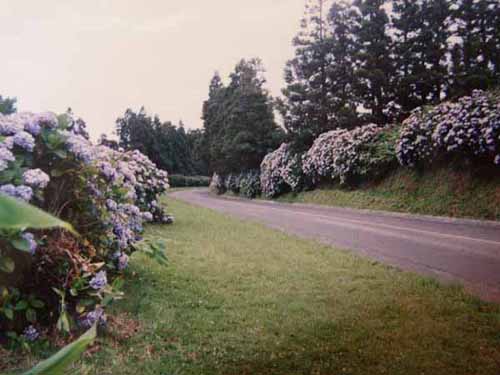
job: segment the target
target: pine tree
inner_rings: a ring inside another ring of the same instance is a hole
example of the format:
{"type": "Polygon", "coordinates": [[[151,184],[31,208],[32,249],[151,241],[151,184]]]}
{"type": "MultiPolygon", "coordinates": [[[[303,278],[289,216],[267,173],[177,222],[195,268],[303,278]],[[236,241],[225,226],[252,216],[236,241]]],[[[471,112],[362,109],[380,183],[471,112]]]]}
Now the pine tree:
{"type": "Polygon", "coordinates": [[[454,44],[452,48],[452,64],[451,68],[452,78],[452,96],[460,96],[468,94],[473,89],[486,89],[498,83],[499,73],[500,6],[498,2],[493,0],[462,0],[457,2],[454,12],[455,29],[454,36],[454,44]]]}
{"type": "Polygon", "coordinates": [[[204,103],[203,114],[205,132],[209,150],[209,161],[210,169],[220,174],[234,173],[254,169],[258,169],[262,160],[265,155],[276,148],[281,140],[281,132],[275,122],[271,97],[263,86],[265,82],[263,69],[260,60],[256,59],[241,60],[230,75],[230,82],[227,87],[220,84],[220,78],[214,77],[210,86],[209,99],[204,103]]]}
{"type": "Polygon", "coordinates": [[[422,4],[421,0],[393,0],[392,7],[393,48],[395,59],[395,100],[402,108],[404,112],[408,112],[417,107],[425,103],[425,99],[419,93],[418,87],[420,86],[421,77],[419,77],[419,66],[421,66],[421,57],[423,54],[420,47],[419,41],[421,33],[423,29],[422,4]]]}
{"type": "Polygon", "coordinates": [[[293,45],[295,49],[295,57],[286,63],[285,74],[286,87],[282,91],[284,98],[279,104],[279,109],[284,121],[284,125],[295,142],[300,147],[306,147],[311,144],[316,136],[335,127],[332,112],[328,105],[328,47],[328,40],[329,34],[327,24],[327,3],[323,0],[308,0],[300,31],[293,41],[293,45]]]}
{"type": "Polygon", "coordinates": [[[395,76],[394,62],[391,52],[391,40],[388,34],[389,20],[387,13],[383,7],[385,0],[355,0],[354,4],[358,7],[360,15],[360,21],[359,26],[356,31],[356,36],[358,51],[356,58],[357,95],[361,100],[363,107],[370,112],[368,120],[381,124],[385,123],[386,119],[383,112],[386,106],[394,97],[393,89],[394,85],[393,78],[395,76]]]}
{"type": "Polygon", "coordinates": [[[16,98],[2,97],[0,94],[0,114],[8,115],[11,114],[15,113],[17,111],[16,106],[17,99],[16,98]]]}
{"type": "Polygon", "coordinates": [[[359,101],[354,91],[355,83],[355,71],[354,66],[357,47],[354,33],[358,25],[358,14],[356,9],[349,3],[345,1],[338,1],[333,4],[330,10],[328,19],[329,37],[326,44],[328,48],[327,59],[327,102],[329,119],[329,123],[333,124],[335,128],[349,128],[358,124],[358,119],[357,108],[359,101]]]}

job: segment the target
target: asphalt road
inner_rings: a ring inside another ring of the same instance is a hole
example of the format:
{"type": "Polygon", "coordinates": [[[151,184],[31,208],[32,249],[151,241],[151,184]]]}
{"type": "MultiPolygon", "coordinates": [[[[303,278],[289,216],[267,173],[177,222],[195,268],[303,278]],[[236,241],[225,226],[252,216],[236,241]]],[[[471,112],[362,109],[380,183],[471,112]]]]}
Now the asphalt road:
{"type": "Polygon", "coordinates": [[[222,198],[209,195],[206,189],[197,189],[174,192],[171,196],[186,202],[212,209],[240,218],[253,220],[288,233],[338,247],[352,250],[360,254],[399,268],[438,278],[442,281],[463,284],[466,289],[484,299],[492,301],[500,302],[500,223],[430,217],[299,204],[287,204],[264,201],[254,201],[222,198]]]}

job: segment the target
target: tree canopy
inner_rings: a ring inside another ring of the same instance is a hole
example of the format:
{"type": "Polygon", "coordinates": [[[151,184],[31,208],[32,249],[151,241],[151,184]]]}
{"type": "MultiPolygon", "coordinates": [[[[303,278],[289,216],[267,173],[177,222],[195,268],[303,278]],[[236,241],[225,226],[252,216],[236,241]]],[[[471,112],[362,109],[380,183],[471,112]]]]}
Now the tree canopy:
{"type": "Polygon", "coordinates": [[[204,146],[207,150],[205,156],[208,160],[209,170],[223,173],[237,172],[258,169],[264,156],[278,146],[281,141],[283,133],[276,123],[274,117],[272,99],[264,87],[265,80],[263,67],[259,59],[244,60],[243,58],[235,67],[229,78],[229,83],[225,86],[218,72],[214,74],[209,86],[209,96],[203,105],[204,136],[204,146]]]}

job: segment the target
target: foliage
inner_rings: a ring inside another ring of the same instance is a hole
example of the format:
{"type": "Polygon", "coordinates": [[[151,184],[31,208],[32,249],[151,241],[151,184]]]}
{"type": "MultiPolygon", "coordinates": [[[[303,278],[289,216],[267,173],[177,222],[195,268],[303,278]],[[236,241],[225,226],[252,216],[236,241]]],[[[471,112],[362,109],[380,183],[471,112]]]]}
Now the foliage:
{"type": "Polygon", "coordinates": [[[239,193],[244,197],[252,199],[258,196],[261,192],[260,172],[258,169],[253,171],[245,172],[240,175],[239,180],[239,193]]]}
{"type": "Polygon", "coordinates": [[[67,367],[72,363],[77,360],[86,349],[95,339],[97,332],[95,323],[89,330],[72,343],[66,346],[49,358],[41,362],[32,369],[23,374],[26,375],[63,375],[67,367]]]}
{"type": "Polygon", "coordinates": [[[257,59],[241,60],[231,74],[229,83],[226,87],[217,73],[213,77],[209,89],[209,97],[203,104],[204,131],[210,171],[225,175],[258,168],[264,156],[278,146],[282,137],[282,132],[275,122],[271,98],[263,86],[265,82],[261,62],[257,59]]]}
{"type": "MultiPolygon", "coordinates": [[[[190,134],[185,132],[184,125],[180,121],[179,126],[175,126],[170,122],[163,122],[156,116],[150,117],[142,106],[138,113],[128,108],[123,116],[118,118],[116,122],[117,133],[119,138],[119,145],[127,150],[138,150],[142,153],[150,158],[159,168],[179,174],[190,175],[198,173],[206,173],[202,165],[200,165],[199,155],[197,161],[193,155],[195,145],[199,141],[196,139],[203,135],[198,132],[190,134]]],[[[195,150],[199,150],[198,146],[195,150]]]]}
{"type": "Polygon", "coordinates": [[[30,337],[38,336],[37,330],[40,326],[56,324],[59,329],[69,331],[77,327],[87,328],[97,321],[105,324],[104,307],[113,300],[121,297],[121,273],[127,266],[129,256],[142,235],[144,222],[171,222],[172,218],[158,205],[158,196],[166,191],[168,184],[167,173],[157,169],[149,159],[138,151],[119,152],[102,145],[96,147],[88,140],[84,122],[69,112],[58,117],[51,113],[34,114],[22,113],[0,117],[0,188],[2,202],[8,202],[0,211],[1,217],[7,218],[9,227],[3,229],[0,238],[2,246],[2,259],[12,259],[3,263],[0,279],[2,286],[0,301],[0,327],[2,332],[29,330],[30,337]],[[42,230],[45,225],[70,227],[53,218],[48,219],[46,215],[9,199],[5,195],[34,204],[70,223],[81,235],[77,237],[63,230],[42,230]],[[29,220],[21,219],[23,214],[29,214],[29,220]],[[27,228],[36,229],[28,233],[27,228]]]}
{"type": "Polygon", "coordinates": [[[169,175],[169,182],[170,186],[174,188],[179,187],[208,187],[210,183],[210,177],[202,176],[195,176],[173,175],[169,175]]]}
{"type": "Polygon", "coordinates": [[[224,194],[226,191],[225,183],[225,179],[221,176],[220,176],[216,173],[214,173],[211,179],[210,185],[209,186],[209,190],[213,193],[220,195],[220,194],[224,194]]]}
{"type": "Polygon", "coordinates": [[[352,130],[336,130],[320,135],[311,148],[304,156],[304,172],[312,181],[329,180],[338,182],[342,185],[357,183],[364,179],[375,177],[385,171],[385,167],[396,160],[393,140],[383,136],[391,131],[390,127],[385,129],[373,124],[369,124],[352,130]]]}
{"type": "Polygon", "coordinates": [[[306,186],[306,182],[305,177],[302,171],[302,160],[301,155],[293,152],[289,144],[283,143],[277,150],[267,155],[264,159],[261,165],[261,181],[262,193],[268,197],[274,197],[289,191],[299,191],[306,186]]]}
{"type": "Polygon", "coordinates": [[[400,163],[405,166],[415,167],[431,163],[443,156],[453,156],[462,159],[472,159],[483,158],[500,165],[500,96],[497,91],[488,93],[477,90],[470,96],[462,97],[456,102],[446,102],[430,108],[417,108],[404,123],[397,146],[397,156],[400,163]]]}
{"type": "Polygon", "coordinates": [[[0,94],[0,114],[8,115],[11,114],[15,113],[17,111],[16,106],[17,99],[16,98],[2,97],[0,94]]]}
{"type": "Polygon", "coordinates": [[[330,130],[355,128],[363,123],[373,122],[379,125],[402,120],[415,108],[470,94],[475,89],[489,89],[499,84],[500,32],[498,26],[500,18],[500,2],[493,0],[369,0],[340,1],[308,0],[300,31],[294,41],[295,55],[285,66],[286,86],[283,90],[284,97],[278,106],[289,134],[287,140],[299,153],[307,150],[319,135],[330,130]],[[394,116],[387,112],[389,105],[398,109],[394,116]]]}
{"type": "Polygon", "coordinates": [[[239,193],[240,185],[240,175],[233,174],[229,174],[225,179],[224,181],[225,189],[228,191],[232,192],[233,194],[237,194],[239,193]]]}

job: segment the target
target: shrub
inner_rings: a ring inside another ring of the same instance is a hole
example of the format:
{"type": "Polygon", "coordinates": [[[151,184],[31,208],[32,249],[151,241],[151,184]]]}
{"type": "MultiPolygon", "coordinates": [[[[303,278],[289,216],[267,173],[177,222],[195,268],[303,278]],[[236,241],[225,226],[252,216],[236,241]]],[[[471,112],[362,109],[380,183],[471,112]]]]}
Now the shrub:
{"type": "Polygon", "coordinates": [[[261,182],[262,192],[268,197],[274,197],[289,191],[300,191],[306,184],[305,177],[302,171],[302,159],[300,154],[295,154],[291,152],[289,144],[284,143],[275,151],[265,156],[261,166],[261,182]]]}
{"type": "Polygon", "coordinates": [[[488,93],[476,89],[471,96],[462,97],[456,102],[445,102],[431,108],[417,108],[404,123],[397,146],[397,156],[401,165],[412,167],[421,166],[426,163],[431,163],[440,157],[449,155],[464,159],[472,159],[480,157],[490,160],[500,166],[500,96],[498,92],[488,93]]]}
{"type": "Polygon", "coordinates": [[[224,183],[225,189],[226,191],[230,191],[235,194],[239,194],[240,186],[240,175],[230,174],[225,178],[224,183]]]}
{"type": "Polygon", "coordinates": [[[225,193],[226,191],[225,182],[224,178],[220,176],[216,173],[214,173],[211,180],[209,187],[209,190],[213,193],[220,195],[225,193]]]}
{"type": "Polygon", "coordinates": [[[245,197],[251,199],[257,197],[261,192],[260,172],[256,170],[256,171],[243,172],[240,176],[240,194],[245,197]]]}
{"type": "Polygon", "coordinates": [[[395,160],[394,144],[391,136],[395,132],[390,128],[383,128],[370,124],[350,130],[341,129],[328,132],[320,135],[311,148],[303,157],[303,165],[304,173],[315,183],[323,179],[337,181],[341,184],[353,184],[369,177],[373,177],[382,172],[395,160]]]}
{"type": "Polygon", "coordinates": [[[193,176],[173,175],[169,175],[169,182],[171,187],[208,187],[210,184],[210,178],[205,176],[193,176]]]}
{"type": "Polygon", "coordinates": [[[21,113],[8,116],[0,115],[0,192],[31,203],[71,223],[82,236],[76,237],[66,231],[58,230],[47,231],[5,230],[1,232],[1,259],[14,259],[13,272],[0,271],[0,284],[4,286],[0,296],[0,332],[23,329],[28,324],[34,328],[42,324],[53,324],[58,317],[57,327],[68,331],[75,327],[86,327],[96,321],[105,322],[104,306],[117,295],[118,276],[127,266],[128,258],[140,240],[145,222],[159,222],[168,223],[174,220],[159,206],[158,197],[168,189],[167,173],[156,168],[152,162],[138,151],[124,152],[116,151],[104,146],[95,146],[89,141],[83,122],[69,114],[62,115],[21,113]],[[14,310],[11,306],[24,306],[14,310]]]}

